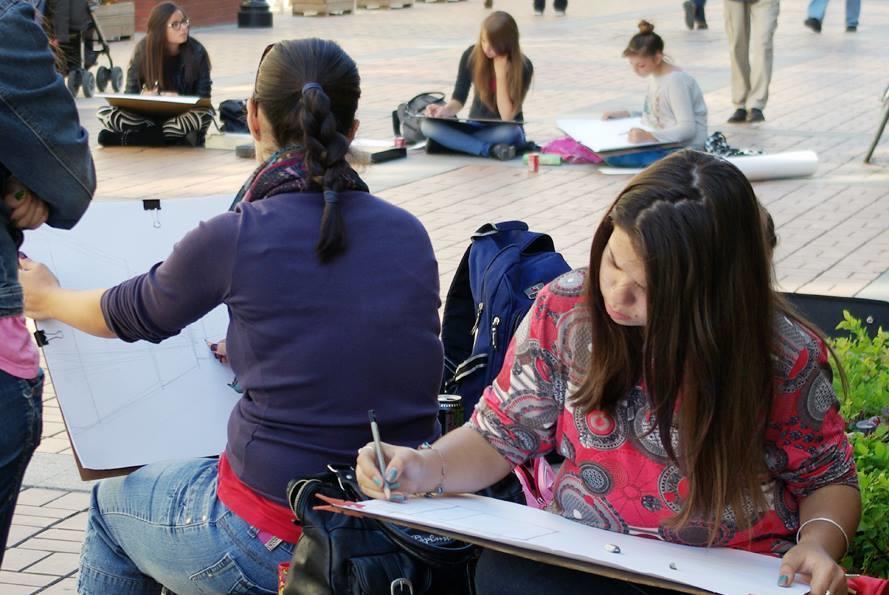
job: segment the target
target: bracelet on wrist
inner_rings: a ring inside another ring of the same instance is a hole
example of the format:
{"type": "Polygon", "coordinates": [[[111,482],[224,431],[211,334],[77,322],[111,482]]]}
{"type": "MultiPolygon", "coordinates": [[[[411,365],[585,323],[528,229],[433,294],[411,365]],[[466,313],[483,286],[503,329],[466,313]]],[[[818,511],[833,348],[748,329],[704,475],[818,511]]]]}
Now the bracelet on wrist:
{"type": "Polygon", "coordinates": [[[429,497],[442,495],[445,492],[444,485],[446,474],[445,460],[443,454],[437,449],[427,442],[425,442],[418,447],[419,450],[428,450],[436,452],[440,458],[441,466],[441,472],[439,482],[435,488],[428,492],[424,493],[424,496],[429,497]]]}
{"type": "Polygon", "coordinates": [[[829,523],[838,529],[844,538],[845,544],[845,550],[841,558],[845,556],[848,552],[850,547],[850,542],[847,533],[840,524],[832,519],[825,517],[815,517],[807,520],[800,525],[796,534],[796,542],[799,543],[802,531],[805,527],[811,523],[818,521],[829,523]]]}

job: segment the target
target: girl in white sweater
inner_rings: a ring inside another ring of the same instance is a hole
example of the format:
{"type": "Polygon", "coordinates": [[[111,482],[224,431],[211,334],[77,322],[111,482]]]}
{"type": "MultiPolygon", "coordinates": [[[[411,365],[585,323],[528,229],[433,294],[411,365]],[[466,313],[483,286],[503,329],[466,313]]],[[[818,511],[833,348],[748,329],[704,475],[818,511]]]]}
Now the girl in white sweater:
{"type": "MultiPolygon", "coordinates": [[[[701,89],[693,77],[664,59],[664,40],[654,32],[654,25],[644,20],[639,23],[639,33],[633,36],[623,53],[636,74],[649,79],[648,89],[642,113],[632,114],[628,111],[606,112],[604,119],[624,118],[641,114],[643,124],[647,129],[633,128],[628,131],[628,141],[635,143],[651,142],[672,143],[682,146],[703,149],[707,136],[707,110],[701,89]]],[[[676,148],[647,150],[617,157],[605,157],[608,165],[630,167],[644,167],[671,152],[676,148]]]]}

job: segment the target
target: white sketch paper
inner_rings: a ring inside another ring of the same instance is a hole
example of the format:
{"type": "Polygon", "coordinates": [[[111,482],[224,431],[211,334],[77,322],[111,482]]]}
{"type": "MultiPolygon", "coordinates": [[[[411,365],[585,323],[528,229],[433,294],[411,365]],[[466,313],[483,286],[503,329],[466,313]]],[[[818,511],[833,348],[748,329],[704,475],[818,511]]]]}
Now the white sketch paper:
{"type": "MultiPolygon", "coordinates": [[[[113,469],[173,459],[220,454],[225,445],[228,416],[239,395],[230,385],[234,372],[214,359],[206,343],[224,338],[228,323],[227,310],[221,305],[171,339],[156,345],[145,342],[128,343],[94,337],[53,320],[37,323],[49,341],[42,351],[74,446],[83,467],[90,469],[113,469]]],[[[227,210],[231,197],[162,200],[160,211],[144,211],[141,201],[95,202],[74,230],[62,231],[45,227],[27,235],[23,249],[30,258],[47,264],[65,288],[80,289],[107,288],[145,271],[168,256],[174,244],[199,223],[227,210]]]]}
{"type": "Polygon", "coordinates": [[[593,528],[549,512],[508,502],[472,495],[456,495],[432,498],[415,497],[402,504],[380,500],[364,501],[355,506],[359,511],[381,518],[423,525],[433,531],[439,529],[514,546],[522,550],[541,552],[675,582],[726,595],[786,595],[807,593],[808,586],[797,583],[788,588],[777,587],[781,559],[728,548],[703,548],[686,546],[593,528]],[[611,553],[605,548],[609,543],[618,546],[621,553],[611,553]]]}
{"type": "Polygon", "coordinates": [[[631,117],[611,120],[593,119],[558,119],[556,123],[557,127],[572,138],[595,152],[604,152],[667,144],[656,140],[634,143],[629,141],[628,132],[633,128],[639,128],[651,132],[650,127],[644,126],[640,117],[631,117]]]}

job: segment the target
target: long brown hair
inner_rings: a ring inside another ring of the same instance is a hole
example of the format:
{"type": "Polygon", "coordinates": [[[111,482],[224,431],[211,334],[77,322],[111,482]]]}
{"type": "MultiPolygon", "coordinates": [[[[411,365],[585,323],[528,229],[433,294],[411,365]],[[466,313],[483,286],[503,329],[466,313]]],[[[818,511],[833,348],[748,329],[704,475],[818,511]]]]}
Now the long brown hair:
{"type": "MultiPolygon", "coordinates": [[[[261,62],[256,79],[253,101],[260,106],[270,123],[276,143],[280,147],[297,144],[304,148],[307,171],[322,187],[325,192],[338,192],[344,189],[345,174],[351,169],[346,160],[350,143],[348,136],[354,124],[360,93],[360,78],[356,62],[334,41],[315,39],[298,39],[278,42],[271,47],[261,62]],[[321,86],[302,90],[307,83],[315,83],[321,86]]],[[[346,249],[346,238],[344,224],[338,201],[325,201],[319,241],[315,250],[321,262],[327,262],[346,249]]]]}
{"type": "Polygon", "coordinates": [[[485,34],[490,45],[497,55],[506,55],[509,60],[509,69],[507,74],[510,99],[518,106],[522,104],[528,89],[524,76],[524,58],[520,47],[518,26],[512,16],[502,11],[494,11],[483,21],[478,41],[475,46],[470,60],[473,81],[476,92],[483,103],[491,110],[498,111],[495,90],[491,88],[491,82],[495,80],[493,60],[486,56],[482,47],[482,34],[485,34]]]}
{"type": "Polygon", "coordinates": [[[635,177],[618,197],[594,235],[586,293],[592,316],[592,358],[588,377],[572,400],[578,408],[612,410],[642,377],[649,395],[661,444],[689,481],[689,491],[674,522],[679,527],[693,520],[709,523],[709,543],[714,542],[726,506],[731,506],[740,527],[749,527],[765,505],[761,484],[765,469],[764,435],[773,393],[774,313],[783,309],[772,287],[771,266],[760,207],[750,183],[738,169],[725,160],[687,149],[659,161],[635,177]],[[628,233],[646,266],[647,320],[645,328],[620,326],[612,322],[605,311],[599,280],[601,257],[615,226],[628,233]],[[678,445],[675,449],[670,433],[678,430],[678,445]]]}
{"type": "MultiPolygon", "coordinates": [[[[188,18],[183,9],[173,2],[161,2],[152,9],[148,19],[146,36],[137,46],[135,53],[136,59],[140,61],[139,68],[140,77],[143,84],[152,88],[156,82],[161,90],[179,91],[172,86],[172,73],[164,72],[164,61],[167,56],[167,24],[171,16],[178,11],[182,13],[184,20],[188,18]]],[[[197,66],[187,50],[189,46],[188,41],[182,45],[181,61],[185,69],[185,81],[192,82],[197,76],[197,66]]]]}

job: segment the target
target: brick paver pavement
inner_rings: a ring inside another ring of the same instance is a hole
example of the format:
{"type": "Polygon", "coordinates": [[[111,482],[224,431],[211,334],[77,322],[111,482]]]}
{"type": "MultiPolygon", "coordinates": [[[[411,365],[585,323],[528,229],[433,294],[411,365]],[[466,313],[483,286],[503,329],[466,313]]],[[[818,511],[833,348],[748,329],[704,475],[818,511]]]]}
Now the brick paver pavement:
{"type": "MultiPolygon", "coordinates": [[[[734,127],[723,122],[731,112],[728,61],[720,1],[707,4],[710,31],[686,31],[679,0],[574,0],[566,18],[532,16],[530,0],[496,0],[496,8],[512,12],[520,25],[523,48],[535,63],[535,81],[525,106],[528,136],[541,143],[556,137],[555,117],[640,106],[646,83],[634,76],[620,55],[639,18],[650,19],[665,38],[668,56],[699,79],[710,110],[710,130],[723,130],[732,145],[777,150],[815,149],[821,165],[813,178],[757,183],[755,189],[774,216],[781,241],[775,256],[777,277],[785,290],[889,298],[889,138],[877,149],[872,166],[860,162],[881,116],[879,98],[886,82],[885,41],[889,23],[889,3],[865,1],[858,34],[843,33],[842,2],[832,2],[823,34],[817,36],[803,27],[805,1],[784,1],[776,37],[774,74],[765,124],[734,127]]],[[[439,259],[443,292],[473,230],[483,222],[520,217],[534,228],[550,232],[570,263],[578,267],[586,261],[592,229],[627,178],[601,175],[583,166],[543,167],[538,175],[527,173],[519,163],[505,164],[479,159],[412,154],[408,160],[368,168],[364,173],[373,191],[415,213],[428,228],[439,259]]],[[[201,29],[193,32],[208,49],[213,62],[214,101],[248,96],[259,55],[266,44],[279,39],[312,36],[337,39],[358,62],[362,73],[361,138],[391,138],[389,114],[396,104],[423,90],[450,91],[460,53],[476,38],[480,21],[487,13],[479,0],[426,4],[400,10],[359,11],[352,16],[307,18],[277,14],[274,30],[201,29]]],[[[72,592],[88,503],[87,486],[73,478],[73,459],[51,385],[46,391],[44,439],[26,478],[0,577],[0,594],[72,592]]],[[[226,151],[176,149],[96,148],[94,152],[99,180],[97,200],[232,195],[255,165],[226,151]]],[[[103,100],[79,98],[80,116],[94,139],[99,127],[93,114],[103,100]]],[[[125,66],[134,44],[131,40],[110,45],[115,62],[125,66]]]]}

